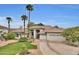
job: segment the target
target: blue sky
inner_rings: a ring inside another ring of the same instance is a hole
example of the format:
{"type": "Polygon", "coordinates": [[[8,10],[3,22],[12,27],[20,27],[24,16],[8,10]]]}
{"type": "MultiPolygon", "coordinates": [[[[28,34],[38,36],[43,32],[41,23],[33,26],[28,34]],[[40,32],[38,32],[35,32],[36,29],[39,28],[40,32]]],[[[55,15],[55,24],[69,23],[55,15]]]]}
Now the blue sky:
{"type": "MultiPolygon", "coordinates": [[[[66,28],[70,27],[79,26],[79,5],[77,4],[69,4],[71,5],[67,4],[34,4],[33,7],[34,9],[31,13],[31,21],[37,23],[43,23],[47,25],[53,25],[51,26],[58,25],[60,27],[66,28]]],[[[2,25],[7,26],[7,22],[6,18],[7,16],[11,16],[13,20],[11,23],[11,27],[14,28],[20,28],[18,27],[23,26],[23,22],[22,22],[20,17],[21,15],[26,14],[28,17],[28,12],[25,8],[26,4],[3,4],[1,5],[0,3],[0,25],[2,25]]],[[[26,24],[27,26],[27,22],[26,20],[26,24]]]]}

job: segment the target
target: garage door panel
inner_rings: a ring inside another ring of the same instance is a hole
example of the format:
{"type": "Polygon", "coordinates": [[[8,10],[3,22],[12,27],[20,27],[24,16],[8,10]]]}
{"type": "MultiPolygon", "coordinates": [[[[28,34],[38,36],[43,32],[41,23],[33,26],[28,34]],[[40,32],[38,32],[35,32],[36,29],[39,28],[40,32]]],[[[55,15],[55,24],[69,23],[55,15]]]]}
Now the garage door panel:
{"type": "Polygon", "coordinates": [[[57,41],[64,41],[64,38],[61,36],[48,36],[47,38],[48,40],[57,41]]]}
{"type": "MultiPolygon", "coordinates": [[[[48,33],[47,36],[47,40],[56,41],[65,41],[65,38],[59,34],[55,33],[48,33]]],[[[40,39],[46,40],[44,39],[46,39],[46,35],[40,35],[40,39]]]]}

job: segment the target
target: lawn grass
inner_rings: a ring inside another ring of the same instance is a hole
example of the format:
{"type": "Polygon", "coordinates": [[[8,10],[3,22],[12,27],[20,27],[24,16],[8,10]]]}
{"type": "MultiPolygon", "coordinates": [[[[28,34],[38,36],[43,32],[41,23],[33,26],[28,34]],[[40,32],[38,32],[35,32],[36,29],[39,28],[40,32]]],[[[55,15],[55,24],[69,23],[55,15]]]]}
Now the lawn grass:
{"type": "Polygon", "coordinates": [[[36,45],[33,45],[28,42],[16,42],[18,43],[11,44],[5,45],[7,46],[0,47],[0,55],[14,55],[18,53],[19,52],[23,51],[23,46],[25,50],[26,49],[31,49],[36,48],[36,45]]]}

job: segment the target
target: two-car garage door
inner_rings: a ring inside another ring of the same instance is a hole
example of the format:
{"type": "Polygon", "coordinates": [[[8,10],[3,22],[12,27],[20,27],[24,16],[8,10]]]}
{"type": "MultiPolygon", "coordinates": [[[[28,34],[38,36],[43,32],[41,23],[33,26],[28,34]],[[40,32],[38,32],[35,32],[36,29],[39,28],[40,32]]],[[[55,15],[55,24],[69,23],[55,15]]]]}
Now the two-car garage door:
{"type": "Polygon", "coordinates": [[[40,35],[40,39],[44,39],[42,40],[46,39],[52,41],[65,41],[65,38],[64,37],[59,34],[61,33],[46,33],[48,34],[44,34],[40,35]]]}

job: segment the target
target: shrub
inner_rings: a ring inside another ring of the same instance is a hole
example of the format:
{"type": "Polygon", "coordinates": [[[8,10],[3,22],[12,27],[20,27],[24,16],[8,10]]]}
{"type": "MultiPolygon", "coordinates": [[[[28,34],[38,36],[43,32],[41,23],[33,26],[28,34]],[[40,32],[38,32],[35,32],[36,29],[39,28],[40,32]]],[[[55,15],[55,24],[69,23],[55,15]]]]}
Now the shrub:
{"type": "Polygon", "coordinates": [[[29,48],[32,49],[37,49],[37,45],[30,44],[26,46],[29,48]]]}
{"type": "Polygon", "coordinates": [[[33,50],[34,49],[37,49],[37,45],[32,45],[33,50]]]}
{"type": "Polygon", "coordinates": [[[1,34],[2,37],[5,38],[6,34],[7,33],[5,33],[1,34]]]}
{"type": "Polygon", "coordinates": [[[28,39],[25,37],[21,37],[19,40],[19,42],[27,42],[28,39]]]}
{"type": "Polygon", "coordinates": [[[66,39],[68,43],[69,41],[69,44],[74,44],[76,41],[78,44],[79,40],[79,27],[73,27],[75,28],[71,28],[65,29],[63,33],[62,34],[66,39]]]}
{"type": "Polygon", "coordinates": [[[8,40],[9,39],[15,39],[16,35],[15,33],[11,32],[9,33],[7,33],[2,35],[3,37],[4,38],[8,40]]]}

